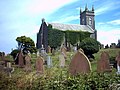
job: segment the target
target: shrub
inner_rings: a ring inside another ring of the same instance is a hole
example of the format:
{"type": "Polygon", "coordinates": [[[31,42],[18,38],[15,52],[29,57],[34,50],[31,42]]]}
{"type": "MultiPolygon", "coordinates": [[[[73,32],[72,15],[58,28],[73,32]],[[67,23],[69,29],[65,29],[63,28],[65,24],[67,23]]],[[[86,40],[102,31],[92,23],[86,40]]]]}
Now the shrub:
{"type": "Polygon", "coordinates": [[[80,49],[81,47],[84,51],[84,52],[88,57],[93,58],[95,57],[91,54],[97,53],[99,51],[100,43],[94,39],[92,38],[87,38],[83,40],[82,41],[80,44],[80,49]]]}

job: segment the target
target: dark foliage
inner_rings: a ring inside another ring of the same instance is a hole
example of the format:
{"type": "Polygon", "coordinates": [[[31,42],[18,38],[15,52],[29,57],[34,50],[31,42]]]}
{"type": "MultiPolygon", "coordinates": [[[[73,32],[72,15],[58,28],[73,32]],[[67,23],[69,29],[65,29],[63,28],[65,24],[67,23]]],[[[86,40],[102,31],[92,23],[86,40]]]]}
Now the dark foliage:
{"type": "Polygon", "coordinates": [[[27,53],[29,51],[31,53],[36,53],[37,51],[36,47],[35,46],[34,42],[30,37],[22,36],[21,37],[17,37],[16,40],[18,43],[19,50],[21,48],[22,48],[24,53],[27,53]]]}
{"type": "Polygon", "coordinates": [[[87,38],[83,40],[82,41],[80,44],[80,49],[81,47],[84,51],[84,52],[88,57],[89,58],[93,58],[94,60],[94,56],[91,54],[97,53],[98,52],[100,47],[100,43],[94,39],[92,38],[87,38]]]}
{"type": "Polygon", "coordinates": [[[52,28],[49,24],[48,29],[48,44],[50,47],[55,49],[56,48],[60,46],[63,40],[64,34],[65,33],[61,31],[56,29],[52,29],[52,28]]]}

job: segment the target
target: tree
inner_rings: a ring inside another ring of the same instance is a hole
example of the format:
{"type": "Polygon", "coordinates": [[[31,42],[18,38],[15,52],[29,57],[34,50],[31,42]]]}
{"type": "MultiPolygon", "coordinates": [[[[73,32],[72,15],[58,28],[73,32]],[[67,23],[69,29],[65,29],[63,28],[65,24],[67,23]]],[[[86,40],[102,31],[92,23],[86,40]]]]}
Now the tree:
{"type": "Polygon", "coordinates": [[[31,53],[36,53],[37,51],[36,47],[35,46],[34,42],[30,37],[22,36],[21,37],[17,37],[16,40],[18,43],[18,48],[21,49],[22,48],[24,53],[28,53],[28,51],[31,53]]]}
{"type": "Polygon", "coordinates": [[[93,58],[95,57],[91,54],[97,53],[99,50],[100,44],[101,43],[96,40],[92,38],[87,38],[83,40],[82,41],[80,44],[80,49],[81,47],[84,51],[84,52],[88,58],[93,58]]]}

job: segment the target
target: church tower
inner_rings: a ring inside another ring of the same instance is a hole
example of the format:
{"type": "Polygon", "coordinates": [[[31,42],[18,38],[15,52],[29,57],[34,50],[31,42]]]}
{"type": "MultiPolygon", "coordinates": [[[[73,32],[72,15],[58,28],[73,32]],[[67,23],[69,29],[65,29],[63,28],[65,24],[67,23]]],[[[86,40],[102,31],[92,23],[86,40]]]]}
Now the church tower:
{"type": "Polygon", "coordinates": [[[88,10],[88,8],[86,4],[85,9],[83,12],[80,7],[80,25],[89,25],[94,31],[94,35],[90,36],[92,37],[96,39],[97,39],[97,32],[95,28],[95,21],[94,17],[95,17],[94,13],[94,9],[93,5],[91,10],[88,10]]]}

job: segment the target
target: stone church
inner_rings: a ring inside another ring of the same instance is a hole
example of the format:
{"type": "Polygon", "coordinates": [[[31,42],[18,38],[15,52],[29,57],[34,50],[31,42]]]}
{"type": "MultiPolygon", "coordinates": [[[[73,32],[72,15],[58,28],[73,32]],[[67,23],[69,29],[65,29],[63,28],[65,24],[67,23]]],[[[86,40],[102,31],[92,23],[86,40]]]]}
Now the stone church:
{"type": "Polygon", "coordinates": [[[47,51],[48,43],[48,28],[47,28],[49,24],[52,25],[52,28],[64,31],[68,30],[77,31],[83,31],[91,33],[90,37],[96,39],[97,41],[97,30],[95,28],[95,18],[94,9],[93,5],[91,10],[88,10],[87,6],[86,6],[84,11],[83,12],[80,8],[80,24],[69,24],[55,23],[48,23],[44,21],[46,20],[42,19],[42,23],[40,27],[39,32],[37,34],[37,41],[36,45],[37,49],[40,49],[42,46],[42,44],[47,51]]]}

